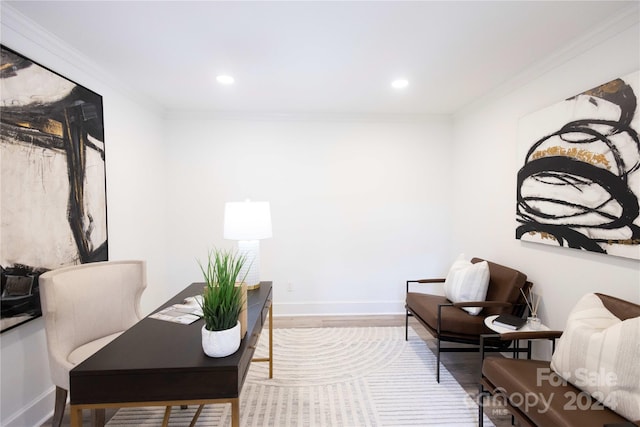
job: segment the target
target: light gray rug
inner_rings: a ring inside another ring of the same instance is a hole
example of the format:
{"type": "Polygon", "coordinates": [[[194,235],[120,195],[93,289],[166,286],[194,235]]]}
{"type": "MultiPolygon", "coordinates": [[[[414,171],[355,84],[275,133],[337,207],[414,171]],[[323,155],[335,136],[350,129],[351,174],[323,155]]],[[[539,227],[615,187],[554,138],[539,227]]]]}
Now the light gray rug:
{"type": "MultiPolygon", "coordinates": [[[[241,427],[330,426],[352,427],[371,426],[477,426],[477,405],[442,365],[440,385],[435,380],[435,356],[411,328],[409,341],[404,341],[404,327],[364,327],[360,328],[314,328],[274,329],[274,379],[268,379],[268,363],[252,363],[240,397],[241,427]]],[[[165,408],[123,408],[109,421],[108,426],[160,426],[165,408]]],[[[198,421],[197,426],[230,426],[230,405],[206,405],[198,421]]],[[[172,412],[169,426],[188,426],[196,409],[195,405],[185,410],[175,407],[172,412]]],[[[256,352],[256,357],[267,356],[268,335],[263,333],[256,352]]],[[[494,426],[485,415],[484,425],[494,426]]]]}

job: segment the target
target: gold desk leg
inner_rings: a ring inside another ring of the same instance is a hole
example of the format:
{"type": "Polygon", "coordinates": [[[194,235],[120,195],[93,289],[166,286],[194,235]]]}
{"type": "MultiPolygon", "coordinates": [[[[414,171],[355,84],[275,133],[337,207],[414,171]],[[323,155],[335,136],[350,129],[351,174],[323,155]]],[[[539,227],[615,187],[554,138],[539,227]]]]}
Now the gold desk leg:
{"type": "Polygon", "coordinates": [[[201,404],[198,408],[192,419],[191,423],[190,423],[189,427],[194,427],[205,405],[203,404],[201,404]]]}
{"type": "Polygon", "coordinates": [[[240,425],[240,413],[239,402],[239,398],[234,398],[236,399],[231,399],[231,407],[232,411],[231,415],[232,419],[232,427],[239,427],[240,425]]]}
{"type": "Polygon", "coordinates": [[[70,408],[70,413],[71,417],[70,422],[71,427],[82,427],[82,409],[71,405],[70,408]]]}
{"type": "Polygon", "coordinates": [[[271,303],[269,310],[269,378],[272,379],[273,377],[273,303],[271,303]]]}
{"type": "Polygon", "coordinates": [[[169,422],[170,416],[172,410],[172,406],[168,405],[167,405],[165,409],[165,412],[162,424],[162,427],[167,427],[169,422]]]}

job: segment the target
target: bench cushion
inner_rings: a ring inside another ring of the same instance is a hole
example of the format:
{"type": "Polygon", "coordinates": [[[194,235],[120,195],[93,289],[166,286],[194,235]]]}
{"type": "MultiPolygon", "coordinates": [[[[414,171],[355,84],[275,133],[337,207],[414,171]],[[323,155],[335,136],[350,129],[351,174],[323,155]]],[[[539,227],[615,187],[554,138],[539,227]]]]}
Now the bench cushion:
{"type": "Polygon", "coordinates": [[[534,424],[540,426],[563,426],[602,427],[606,424],[621,423],[628,421],[623,417],[598,403],[587,393],[581,391],[565,381],[554,372],[547,361],[512,359],[497,357],[489,357],[484,360],[482,371],[484,377],[483,382],[491,390],[495,399],[509,397],[509,404],[524,413],[534,424]],[[499,388],[494,387],[495,383],[499,388]]]}
{"type": "MultiPolygon", "coordinates": [[[[493,332],[484,325],[484,317],[473,316],[458,308],[452,307],[443,307],[442,312],[442,329],[441,333],[449,335],[459,335],[467,337],[470,335],[488,334],[493,332]]],[[[408,292],[406,299],[406,304],[409,309],[423,320],[433,331],[437,330],[437,326],[438,304],[452,304],[446,297],[437,295],[408,292]]]]}

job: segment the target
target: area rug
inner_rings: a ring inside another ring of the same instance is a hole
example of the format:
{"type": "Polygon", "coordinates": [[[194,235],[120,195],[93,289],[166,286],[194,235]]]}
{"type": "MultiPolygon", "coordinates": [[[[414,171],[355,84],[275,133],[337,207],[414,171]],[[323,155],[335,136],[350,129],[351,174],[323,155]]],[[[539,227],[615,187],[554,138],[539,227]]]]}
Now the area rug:
{"type": "MultiPolygon", "coordinates": [[[[241,427],[330,426],[350,427],[379,426],[477,426],[478,406],[459,385],[448,371],[442,366],[440,384],[435,381],[435,356],[411,328],[409,342],[404,339],[404,327],[362,327],[358,328],[308,328],[274,329],[274,379],[268,379],[268,363],[252,363],[240,397],[241,427]]],[[[108,423],[108,427],[160,426],[164,415],[164,408],[145,407],[120,409],[108,423]]],[[[230,426],[230,404],[206,405],[198,420],[197,426],[230,426]]],[[[187,409],[173,408],[169,426],[188,426],[196,409],[195,405],[187,409]]],[[[268,336],[263,332],[256,351],[256,357],[267,356],[268,336]]],[[[484,425],[494,426],[485,415],[484,425]]]]}

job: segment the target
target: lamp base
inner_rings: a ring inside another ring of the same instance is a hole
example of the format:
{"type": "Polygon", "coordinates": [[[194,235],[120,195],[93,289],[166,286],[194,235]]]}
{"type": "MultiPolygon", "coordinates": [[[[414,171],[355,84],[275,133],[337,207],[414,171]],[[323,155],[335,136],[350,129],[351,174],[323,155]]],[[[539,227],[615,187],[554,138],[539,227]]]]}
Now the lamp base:
{"type": "Polygon", "coordinates": [[[242,240],[238,242],[239,254],[245,257],[245,263],[240,272],[240,276],[247,285],[247,290],[257,289],[260,285],[259,271],[260,261],[259,240],[246,241],[242,240]]]}

